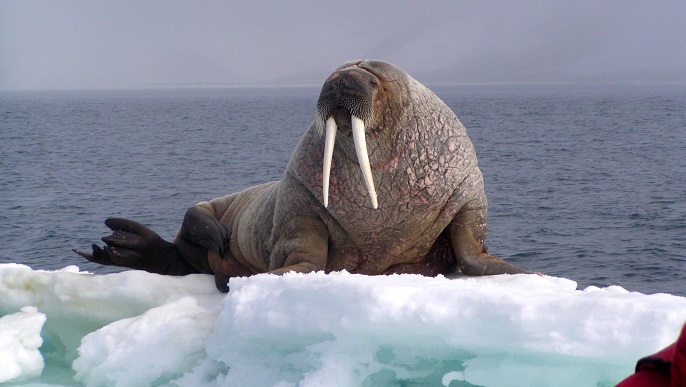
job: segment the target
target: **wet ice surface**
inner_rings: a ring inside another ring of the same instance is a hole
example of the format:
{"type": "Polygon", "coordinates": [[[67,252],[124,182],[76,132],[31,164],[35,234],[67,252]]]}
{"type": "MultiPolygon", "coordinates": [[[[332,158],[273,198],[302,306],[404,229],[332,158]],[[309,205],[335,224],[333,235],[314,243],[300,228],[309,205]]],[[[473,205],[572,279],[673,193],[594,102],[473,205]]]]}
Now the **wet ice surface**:
{"type": "Polygon", "coordinates": [[[488,277],[427,278],[415,275],[365,276],[345,273],[266,275],[232,279],[228,295],[217,293],[211,276],[168,277],[135,271],[101,275],[79,272],[75,266],[59,271],[34,270],[22,265],[4,264],[0,270],[0,359],[14,359],[0,362],[0,381],[65,385],[229,385],[234,386],[395,385],[402,384],[455,385],[613,385],[631,372],[636,360],[674,341],[686,317],[686,298],[667,294],[644,295],[615,286],[577,290],[576,283],[568,279],[534,275],[508,275],[488,277]]]}

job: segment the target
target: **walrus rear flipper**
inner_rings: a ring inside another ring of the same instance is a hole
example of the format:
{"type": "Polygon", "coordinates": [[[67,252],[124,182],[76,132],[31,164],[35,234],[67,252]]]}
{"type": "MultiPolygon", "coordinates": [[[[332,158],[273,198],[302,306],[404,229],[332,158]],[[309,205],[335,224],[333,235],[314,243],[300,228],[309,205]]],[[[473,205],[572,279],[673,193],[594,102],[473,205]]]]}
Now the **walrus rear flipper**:
{"type": "Polygon", "coordinates": [[[200,272],[185,261],[174,244],[163,240],[157,233],[137,222],[121,218],[109,218],[104,222],[114,233],[101,239],[107,244],[101,248],[93,243],[91,254],[74,249],[73,251],[90,261],[105,265],[125,267],[159,274],[174,275],[184,275],[200,272]]]}

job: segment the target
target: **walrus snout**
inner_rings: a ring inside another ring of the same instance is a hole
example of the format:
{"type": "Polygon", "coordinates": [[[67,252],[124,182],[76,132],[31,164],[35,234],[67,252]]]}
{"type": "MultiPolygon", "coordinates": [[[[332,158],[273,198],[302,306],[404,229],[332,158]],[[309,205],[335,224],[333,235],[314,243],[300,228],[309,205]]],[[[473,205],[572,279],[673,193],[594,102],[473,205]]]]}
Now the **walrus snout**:
{"type": "Polygon", "coordinates": [[[373,101],[375,91],[379,84],[379,80],[372,74],[367,71],[356,67],[335,71],[325,82],[322,88],[317,104],[318,115],[320,120],[325,121],[338,109],[342,108],[348,111],[350,115],[355,116],[363,120],[368,126],[371,122],[373,117],[373,101]]]}

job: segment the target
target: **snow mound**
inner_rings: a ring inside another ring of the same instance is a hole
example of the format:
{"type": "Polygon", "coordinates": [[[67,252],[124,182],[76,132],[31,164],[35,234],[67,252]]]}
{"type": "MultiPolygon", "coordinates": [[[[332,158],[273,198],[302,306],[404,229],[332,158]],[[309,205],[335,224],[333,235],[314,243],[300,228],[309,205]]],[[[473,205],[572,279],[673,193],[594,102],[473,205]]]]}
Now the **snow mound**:
{"type": "Polygon", "coordinates": [[[0,382],[17,381],[41,375],[44,365],[44,361],[38,349],[43,343],[40,332],[47,316],[38,312],[35,307],[23,307],[20,312],[4,316],[0,320],[0,382]]]}

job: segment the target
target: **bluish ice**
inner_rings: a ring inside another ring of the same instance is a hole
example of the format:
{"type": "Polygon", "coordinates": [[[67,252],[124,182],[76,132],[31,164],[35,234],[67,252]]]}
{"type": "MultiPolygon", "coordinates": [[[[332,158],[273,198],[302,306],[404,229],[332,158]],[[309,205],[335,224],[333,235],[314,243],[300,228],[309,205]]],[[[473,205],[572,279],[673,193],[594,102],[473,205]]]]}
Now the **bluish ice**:
{"type": "Polygon", "coordinates": [[[480,277],[429,278],[416,275],[366,276],[346,273],[266,275],[231,279],[229,294],[217,293],[212,276],[202,275],[175,277],[132,271],[103,275],[81,272],[74,265],[57,271],[34,270],[25,265],[5,264],[0,265],[0,372],[0,381],[25,385],[129,386],[134,385],[208,386],[367,386],[406,385],[611,386],[632,372],[636,360],[673,342],[686,318],[686,298],[667,294],[644,295],[615,286],[578,289],[576,282],[567,279],[533,274],[480,277]]]}

